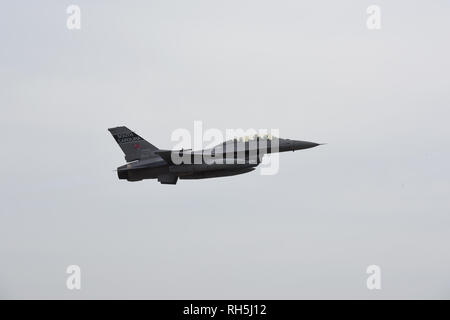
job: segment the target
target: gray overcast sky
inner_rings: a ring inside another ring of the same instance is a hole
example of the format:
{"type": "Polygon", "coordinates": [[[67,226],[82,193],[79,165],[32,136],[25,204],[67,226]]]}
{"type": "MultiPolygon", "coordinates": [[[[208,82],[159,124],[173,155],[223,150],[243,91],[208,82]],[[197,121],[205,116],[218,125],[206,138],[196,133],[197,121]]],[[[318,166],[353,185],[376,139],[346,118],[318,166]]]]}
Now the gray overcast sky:
{"type": "Polygon", "coordinates": [[[450,125],[450,61],[450,5],[448,1],[310,1],[266,0],[116,1],[10,1],[3,3],[0,15],[0,122],[3,129],[0,174],[1,213],[0,218],[0,298],[326,298],[450,298],[450,200],[450,125]],[[193,129],[193,120],[202,120],[206,128],[279,128],[281,137],[329,143],[322,147],[281,155],[280,174],[262,177],[258,172],[228,178],[180,182],[175,186],[165,186],[151,180],[134,183],[119,181],[114,171],[125,159],[106,128],[125,124],[160,148],[171,148],[170,134],[177,128],[193,129]],[[82,270],[82,289],[74,292],[65,288],[67,265],[78,264],[82,270]],[[366,266],[375,264],[382,268],[382,291],[369,291],[366,287],[366,266]],[[382,30],[371,31],[366,28],[366,8],[373,3],[382,7],[382,30]],[[69,31],[66,27],[66,7],[72,3],[81,7],[81,31],[69,31]]]}

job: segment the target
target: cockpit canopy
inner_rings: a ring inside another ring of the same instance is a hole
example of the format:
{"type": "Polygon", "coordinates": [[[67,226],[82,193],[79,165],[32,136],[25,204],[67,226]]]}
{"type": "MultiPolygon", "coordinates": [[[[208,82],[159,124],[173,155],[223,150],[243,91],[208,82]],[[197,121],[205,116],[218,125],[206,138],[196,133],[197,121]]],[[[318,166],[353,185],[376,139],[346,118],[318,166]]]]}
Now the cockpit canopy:
{"type": "Polygon", "coordinates": [[[277,138],[271,135],[272,134],[268,134],[260,135],[256,134],[254,135],[247,136],[241,137],[235,137],[233,140],[240,142],[247,142],[253,140],[272,140],[277,138]]]}

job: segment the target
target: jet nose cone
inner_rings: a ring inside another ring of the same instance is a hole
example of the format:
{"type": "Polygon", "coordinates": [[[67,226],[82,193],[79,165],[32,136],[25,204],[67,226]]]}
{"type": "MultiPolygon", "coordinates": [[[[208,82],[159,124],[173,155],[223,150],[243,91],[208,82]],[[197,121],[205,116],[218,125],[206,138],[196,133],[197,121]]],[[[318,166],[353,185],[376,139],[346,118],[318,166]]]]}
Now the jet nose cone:
{"type": "Polygon", "coordinates": [[[312,148],[317,146],[321,144],[312,142],[304,141],[300,141],[294,140],[290,143],[292,143],[292,146],[293,150],[298,150],[312,148]]]}

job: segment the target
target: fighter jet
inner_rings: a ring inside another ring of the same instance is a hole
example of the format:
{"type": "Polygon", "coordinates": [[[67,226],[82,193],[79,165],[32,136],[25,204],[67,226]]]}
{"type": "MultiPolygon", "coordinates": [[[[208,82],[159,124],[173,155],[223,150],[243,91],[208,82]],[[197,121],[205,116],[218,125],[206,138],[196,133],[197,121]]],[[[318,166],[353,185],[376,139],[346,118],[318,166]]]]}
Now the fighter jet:
{"type": "Polygon", "coordinates": [[[124,153],[127,164],[117,167],[118,178],[130,181],[139,181],[145,179],[156,179],[162,184],[176,184],[179,179],[198,179],[222,177],[243,174],[253,171],[261,162],[263,156],[270,153],[292,151],[315,147],[321,144],[310,142],[278,138],[270,135],[243,137],[226,141],[212,148],[197,151],[187,150],[169,150],[159,149],[126,127],[122,126],[108,129],[124,153]]]}

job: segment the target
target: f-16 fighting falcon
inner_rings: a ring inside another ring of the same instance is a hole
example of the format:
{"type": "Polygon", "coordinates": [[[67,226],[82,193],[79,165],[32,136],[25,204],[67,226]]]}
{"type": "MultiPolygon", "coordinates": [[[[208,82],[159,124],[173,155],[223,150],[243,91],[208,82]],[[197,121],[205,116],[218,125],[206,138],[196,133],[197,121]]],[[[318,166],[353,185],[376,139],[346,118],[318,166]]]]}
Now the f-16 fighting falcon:
{"type": "Polygon", "coordinates": [[[317,143],[278,138],[269,135],[248,137],[230,140],[222,143],[212,148],[198,151],[186,150],[175,151],[159,149],[126,127],[122,126],[108,129],[125,154],[125,159],[128,163],[117,168],[118,178],[130,181],[139,181],[145,179],[156,179],[162,184],[176,184],[179,179],[199,179],[231,176],[251,172],[260,164],[264,154],[289,151],[293,151],[310,148],[321,145],[317,143]]]}

